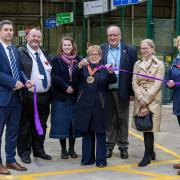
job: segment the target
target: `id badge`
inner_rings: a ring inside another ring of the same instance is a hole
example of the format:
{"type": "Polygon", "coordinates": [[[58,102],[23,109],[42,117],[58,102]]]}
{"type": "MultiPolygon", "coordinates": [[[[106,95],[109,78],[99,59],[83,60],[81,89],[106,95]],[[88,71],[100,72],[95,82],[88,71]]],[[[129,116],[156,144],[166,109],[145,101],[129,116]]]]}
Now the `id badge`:
{"type": "Polygon", "coordinates": [[[116,75],[119,75],[119,70],[116,70],[114,71],[116,75]]]}
{"type": "Polygon", "coordinates": [[[44,79],[44,75],[38,75],[38,79],[44,80],[42,79],[44,79]]]}

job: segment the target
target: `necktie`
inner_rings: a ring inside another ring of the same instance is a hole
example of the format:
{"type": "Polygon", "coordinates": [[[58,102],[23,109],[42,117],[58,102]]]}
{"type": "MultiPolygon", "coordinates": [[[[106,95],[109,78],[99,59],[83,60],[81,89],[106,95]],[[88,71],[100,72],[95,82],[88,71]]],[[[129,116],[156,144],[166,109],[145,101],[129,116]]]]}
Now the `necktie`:
{"type": "Polygon", "coordinates": [[[19,74],[17,69],[16,60],[11,46],[8,46],[7,48],[9,51],[10,64],[13,77],[16,81],[20,80],[19,74]]]}
{"type": "Polygon", "coordinates": [[[43,86],[46,90],[47,86],[47,78],[45,70],[41,60],[39,56],[39,53],[37,52],[35,53],[36,57],[36,61],[38,66],[39,73],[45,77],[42,79],[43,86]]]}

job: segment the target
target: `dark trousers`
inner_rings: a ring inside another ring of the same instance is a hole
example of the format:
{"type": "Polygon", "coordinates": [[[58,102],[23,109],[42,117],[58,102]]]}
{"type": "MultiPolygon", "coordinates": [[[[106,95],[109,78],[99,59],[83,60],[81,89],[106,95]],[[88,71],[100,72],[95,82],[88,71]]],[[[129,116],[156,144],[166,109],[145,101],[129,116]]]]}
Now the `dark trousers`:
{"type": "MultiPolygon", "coordinates": [[[[20,94],[17,93],[13,94],[9,103],[8,106],[4,107],[0,107],[0,151],[1,149],[1,140],[4,128],[5,124],[6,125],[5,142],[6,161],[7,163],[11,163],[16,162],[15,158],[16,152],[16,146],[18,133],[20,117],[21,117],[21,105],[19,95],[20,94]]],[[[0,163],[2,163],[2,159],[1,154],[0,152],[0,163]]]]}
{"type": "Polygon", "coordinates": [[[25,97],[23,97],[23,104],[22,117],[20,123],[20,127],[18,139],[17,148],[18,155],[21,157],[30,157],[31,151],[31,147],[34,155],[43,154],[45,153],[44,148],[44,142],[46,133],[47,123],[46,125],[50,110],[49,103],[50,105],[49,98],[49,97],[47,93],[37,94],[37,98],[38,110],[40,119],[42,127],[44,131],[44,135],[38,135],[38,134],[35,127],[34,116],[33,94],[29,94],[25,97]]]}
{"type": "Polygon", "coordinates": [[[82,156],[81,163],[88,165],[93,164],[96,160],[96,165],[102,164],[106,166],[107,165],[106,156],[106,138],[105,133],[100,133],[88,132],[90,133],[86,133],[83,135],[82,144],[82,156]],[[95,135],[96,137],[96,158],[95,155],[95,135]]]}
{"type": "Polygon", "coordinates": [[[180,127],[180,116],[177,116],[178,122],[180,127]]]}
{"type": "Polygon", "coordinates": [[[117,143],[119,150],[128,149],[129,142],[128,141],[128,134],[129,116],[129,101],[125,102],[121,102],[118,97],[118,91],[111,91],[109,95],[110,102],[109,107],[108,115],[108,119],[106,133],[107,138],[106,143],[106,147],[110,149],[111,150],[113,150],[114,147],[117,143]]]}

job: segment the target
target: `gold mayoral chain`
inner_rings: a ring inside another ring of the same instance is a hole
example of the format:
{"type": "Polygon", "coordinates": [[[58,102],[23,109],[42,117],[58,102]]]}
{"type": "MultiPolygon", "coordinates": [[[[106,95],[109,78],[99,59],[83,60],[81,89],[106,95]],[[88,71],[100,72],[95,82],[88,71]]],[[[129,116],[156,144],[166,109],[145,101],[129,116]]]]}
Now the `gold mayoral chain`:
{"type": "Polygon", "coordinates": [[[87,77],[87,83],[93,83],[94,81],[94,77],[93,76],[97,70],[97,67],[96,67],[92,70],[90,66],[88,64],[87,69],[88,67],[88,71],[90,75],[90,76],[87,77]]]}

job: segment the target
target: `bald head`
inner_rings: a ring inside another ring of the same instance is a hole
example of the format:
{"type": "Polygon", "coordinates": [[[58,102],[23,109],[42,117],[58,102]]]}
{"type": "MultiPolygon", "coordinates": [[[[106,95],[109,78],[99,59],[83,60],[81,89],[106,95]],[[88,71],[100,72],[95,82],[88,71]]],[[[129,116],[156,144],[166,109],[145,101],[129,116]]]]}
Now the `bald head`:
{"type": "Polygon", "coordinates": [[[41,29],[36,28],[32,28],[34,29],[31,29],[27,35],[27,37],[26,37],[28,45],[34,50],[37,51],[39,48],[42,36],[42,34],[40,30],[41,29]]]}
{"type": "Polygon", "coordinates": [[[121,30],[118,26],[112,25],[113,26],[109,26],[107,29],[108,42],[110,46],[114,48],[117,47],[121,40],[121,30]]]}

